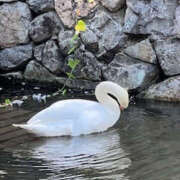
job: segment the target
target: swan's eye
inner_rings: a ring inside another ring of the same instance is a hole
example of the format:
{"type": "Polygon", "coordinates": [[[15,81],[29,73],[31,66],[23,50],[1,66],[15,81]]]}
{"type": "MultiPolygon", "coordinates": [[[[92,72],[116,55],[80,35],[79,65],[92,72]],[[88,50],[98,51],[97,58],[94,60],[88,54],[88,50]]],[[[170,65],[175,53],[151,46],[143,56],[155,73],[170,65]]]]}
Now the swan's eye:
{"type": "Polygon", "coordinates": [[[119,106],[121,106],[118,100],[115,96],[110,93],[106,93],[117,102],[119,106]]]}

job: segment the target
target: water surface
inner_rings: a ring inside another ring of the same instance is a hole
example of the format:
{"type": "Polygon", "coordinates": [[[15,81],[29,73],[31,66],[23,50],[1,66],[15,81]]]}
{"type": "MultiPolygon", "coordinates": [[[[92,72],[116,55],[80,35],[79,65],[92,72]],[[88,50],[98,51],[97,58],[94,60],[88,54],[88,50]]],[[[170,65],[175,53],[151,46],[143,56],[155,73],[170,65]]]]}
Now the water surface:
{"type": "MultiPolygon", "coordinates": [[[[114,127],[103,133],[77,137],[67,137],[31,139],[27,139],[25,143],[14,146],[0,151],[0,179],[26,180],[61,179],[73,179],[77,180],[96,179],[109,180],[107,179],[128,180],[180,180],[180,104],[164,103],[152,103],[138,102],[135,104],[131,104],[129,108],[123,112],[120,119],[114,127]]],[[[16,109],[10,112],[7,116],[24,120],[28,118],[38,110],[38,108],[16,109]]],[[[0,117],[5,118],[6,113],[0,111],[0,117]]]]}

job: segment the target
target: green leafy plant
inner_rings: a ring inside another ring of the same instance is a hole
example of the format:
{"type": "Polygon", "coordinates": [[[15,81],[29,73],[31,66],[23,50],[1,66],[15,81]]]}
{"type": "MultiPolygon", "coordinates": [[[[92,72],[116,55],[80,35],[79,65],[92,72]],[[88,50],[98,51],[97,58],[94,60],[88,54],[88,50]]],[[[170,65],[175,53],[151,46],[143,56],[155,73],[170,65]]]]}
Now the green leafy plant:
{"type": "Polygon", "coordinates": [[[12,104],[10,100],[9,99],[5,99],[5,104],[7,105],[11,105],[12,104]]]}
{"type": "Polygon", "coordinates": [[[12,106],[12,101],[11,103],[10,99],[5,99],[4,103],[0,104],[1,109],[3,107],[12,106]]]}
{"type": "MultiPolygon", "coordinates": [[[[66,86],[67,81],[70,79],[74,79],[76,78],[74,74],[73,73],[77,66],[80,62],[80,60],[79,59],[75,59],[69,58],[68,60],[68,64],[66,64],[70,67],[71,71],[70,72],[66,72],[67,77],[68,77],[65,82],[63,86],[58,92],[60,92],[62,96],[66,95],[67,91],[66,86]]],[[[77,46],[75,45],[75,41],[78,39],[80,31],[81,32],[86,31],[86,25],[84,21],[83,20],[79,20],[79,22],[78,20],[75,26],[75,33],[70,41],[71,48],[69,49],[68,54],[68,55],[74,53],[75,49],[76,51],[77,46]]]]}
{"type": "Polygon", "coordinates": [[[75,75],[73,73],[77,66],[80,62],[81,61],[77,59],[73,59],[71,58],[69,59],[68,60],[68,64],[66,64],[70,67],[71,71],[70,72],[66,72],[66,73],[68,77],[65,82],[63,86],[60,90],[60,91],[63,96],[66,95],[67,91],[67,89],[65,89],[66,84],[69,79],[75,79],[75,75]]]}

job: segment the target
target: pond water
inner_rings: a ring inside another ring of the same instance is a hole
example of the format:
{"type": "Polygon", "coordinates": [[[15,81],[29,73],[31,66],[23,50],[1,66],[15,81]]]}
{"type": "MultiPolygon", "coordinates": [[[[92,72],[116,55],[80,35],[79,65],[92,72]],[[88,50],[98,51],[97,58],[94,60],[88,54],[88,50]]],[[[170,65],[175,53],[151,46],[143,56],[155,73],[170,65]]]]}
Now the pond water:
{"type": "MultiPolygon", "coordinates": [[[[40,138],[36,138],[32,140],[28,140],[24,143],[4,150],[0,150],[0,179],[27,180],[42,180],[47,179],[52,180],[67,179],[74,180],[98,179],[107,180],[111,179],[124,180],[180,180],[180,104],[144,102],[138,102],[135,104],[131,104],[128,109],[123,112],[120,119],[114,127],[103,133],[77,137],[40,138]]],[[[21,115],[25,120],[29,114],[28,113],[21,115]]],[[[36,110],[32,108],[30,113],[36,110]]],[[[20,118],[17,115],[15,117],[20,118]]]]}

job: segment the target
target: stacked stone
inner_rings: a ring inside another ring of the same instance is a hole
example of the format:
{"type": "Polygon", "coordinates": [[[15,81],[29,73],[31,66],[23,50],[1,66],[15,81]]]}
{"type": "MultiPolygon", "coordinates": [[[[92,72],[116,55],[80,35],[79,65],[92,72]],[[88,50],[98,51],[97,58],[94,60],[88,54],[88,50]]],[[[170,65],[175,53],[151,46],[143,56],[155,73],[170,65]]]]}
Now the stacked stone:
{"type": "Polygon", "coordinates": [[[91,2],[75,0],[37,0],[0,0],[0,73],[4,76],[14,76],[20,79],[30,81],[37,81],[41,83],[46,83],[46,82],[63,84],[66,80],[65,73],[70,70],[67,64],[69,58],[76,58],[81,60],[74,73],[77,79],[67,81],[67,84],[70,88],[93,89],[98,82],[104,80],[110,80],[116,82],[122,86],[137,94],[139,98],[173,101],[180,101],[180,3],[176,0],[171,0],[163,1],[153,0],[149,1],[145,0],[104,0],[91,2]],[[74,34],[74,25],[78,19],[83,19],[87,25],[87,30],[80,33],[80,37],[73,43],[76,47],[75,52],[69,55],[68,52],[72,47],[71,40],[74,34]]]}

